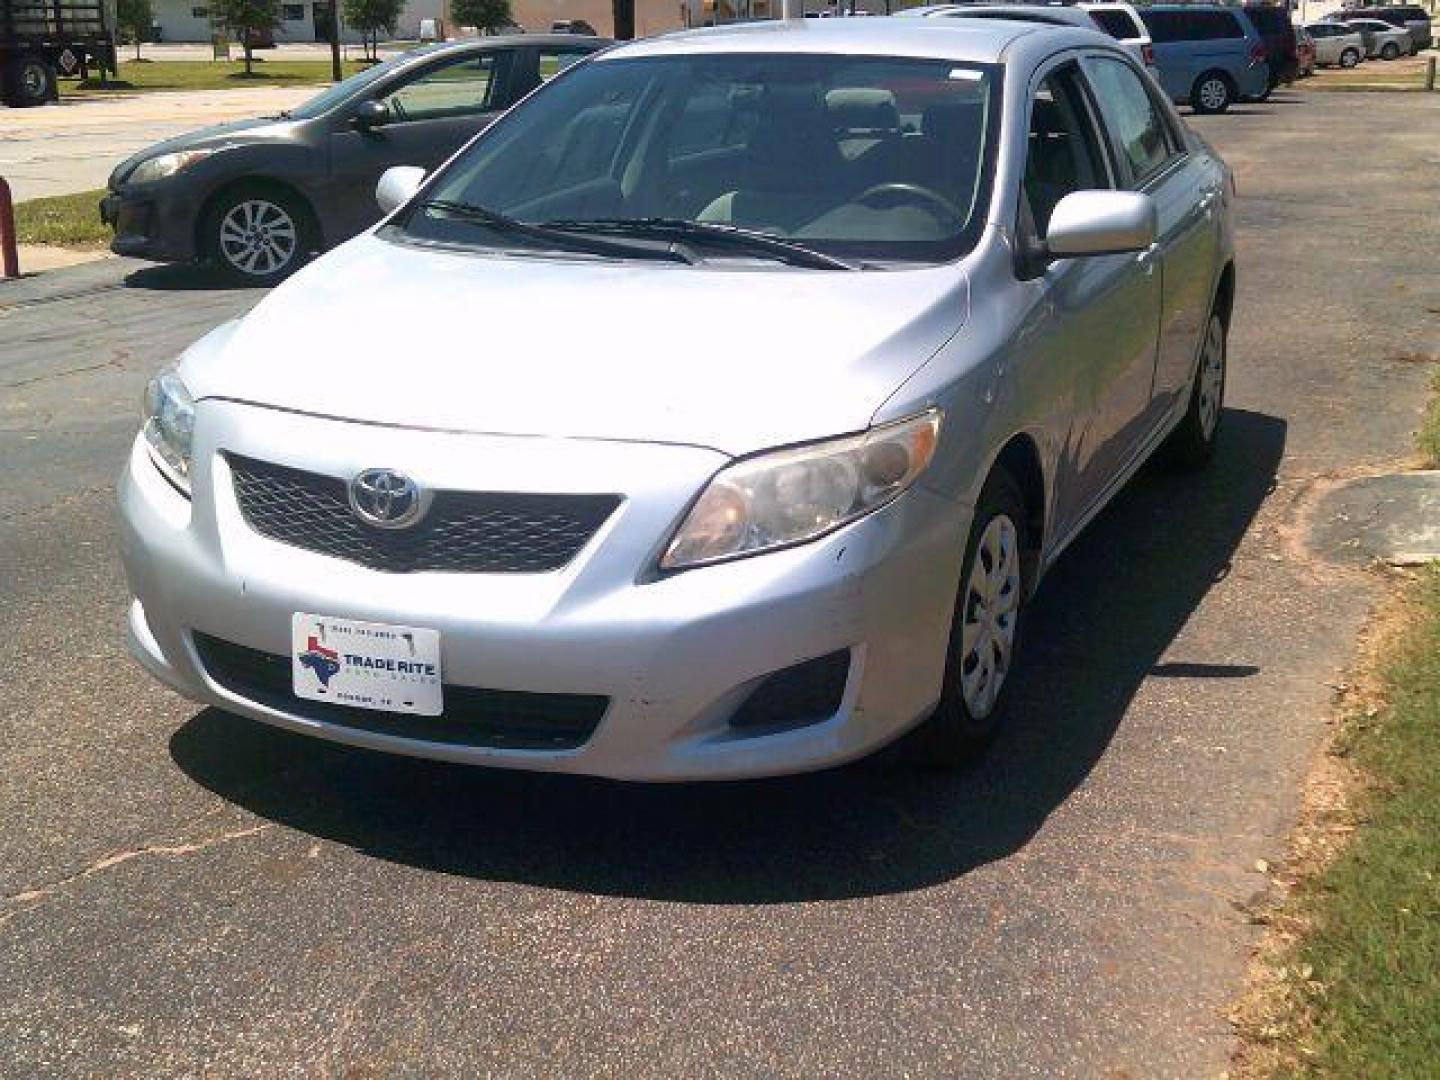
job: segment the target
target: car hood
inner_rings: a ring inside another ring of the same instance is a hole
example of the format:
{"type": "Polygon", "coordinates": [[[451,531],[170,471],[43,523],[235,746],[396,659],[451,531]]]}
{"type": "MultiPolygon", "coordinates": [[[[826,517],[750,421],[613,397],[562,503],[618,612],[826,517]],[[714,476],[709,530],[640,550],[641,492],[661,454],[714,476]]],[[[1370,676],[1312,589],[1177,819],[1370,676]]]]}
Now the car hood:
{"type": "Polygon", "coordinates": [[[279,141],[290,137],[296,122],[272,116],[218,124],[176,136],[148,146],[123,161],[112,171],[109,182],[111,189],[118,187],[141,162],[162,154],[180,151],[227,146],[238,142],[267,141],[279,141]],[[243,134],[243,140],[236,137],[243,134]]]}
{"type": "Polygon", "coordinates": [[[968,310],[966,276],[955,265],[896,271],[830,272],[727,261],[703,265],[466,253],[414,248],[366,235],[332,252],[272,292],[248,316],[223,328],[188,352],[181,371],[195,398],[216,397],[363,422],[459,431],[695,444],[734,454],[864,429],[886,399],[960,327],[968,310]]]}

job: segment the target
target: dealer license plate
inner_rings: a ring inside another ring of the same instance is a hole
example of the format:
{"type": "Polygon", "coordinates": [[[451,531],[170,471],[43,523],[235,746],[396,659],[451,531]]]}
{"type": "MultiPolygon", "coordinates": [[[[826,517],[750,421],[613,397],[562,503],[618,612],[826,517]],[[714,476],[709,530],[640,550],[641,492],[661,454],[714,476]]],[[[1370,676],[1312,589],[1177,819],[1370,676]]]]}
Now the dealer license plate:
{"type": "Polygon", "coordinates": [[[302,698],[388,712],[433,716],[443,713],[439,634],[437,630],[358,621],[297,612],[292,617],[292,680],[294,693],[302,698]]]}

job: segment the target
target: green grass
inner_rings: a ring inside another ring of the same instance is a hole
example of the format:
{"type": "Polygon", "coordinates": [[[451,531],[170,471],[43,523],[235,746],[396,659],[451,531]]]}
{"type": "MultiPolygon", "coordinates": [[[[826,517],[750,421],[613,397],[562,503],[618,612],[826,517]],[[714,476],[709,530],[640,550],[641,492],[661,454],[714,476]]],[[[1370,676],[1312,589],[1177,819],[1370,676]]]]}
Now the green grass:
{"type": "MultiPolygon", "coordinates": [[[[60,93],[76,97],[93,97],[111,94],[173,90],[196,90],[262,86],[311,85],[321,86],[331,83],[332,65],[327,61],[274,61],[257,59],[251,76],[245,76],[243,61],[171,61],[121,62],[118,76],[102,85],[97,78],[74,82],[61,82],[60,93]]],[[[364,69],[367,65],[351,61],[342,65],[342,73],[347,76],[364,69]]]]}
{"type": "Polygon", "coordinates": [[[1304,1000],[1310,1014],[1305,1039],[1303,1074],[1342,1077],[1435,1077],[1440,1070],[1440,568],[1430,568],[1414,586],[1416,619],[1404,632],[1382,675],[1388,703],[1373,719],[1353,719],[1344,732],[1341,749],[1350,752],[1375,781],[1361,799],[1362,824],[1340,858],[1304,890],[1300,902],[1314,928],[1299,947],[1298,960],[1314,972],[1304,1000]]]}
{"type": "Polygon", "coordinates": [[[15,213],[18,241],[23,244],[41,244],[72,247],[93,247],[108,245],[112,231],[99,220],[98,202],[104,194],[103,189],[75,194],[29,200],[16,204],[15,213]]]}
{"type": "Polygon", "coordinates": [[[1432,380],[1432,387],[1435,392],[1427,409],[1426,415],[1417,436],[1417,442],[1427,468],[1440,468],[1440,369],[1432,380]]]}

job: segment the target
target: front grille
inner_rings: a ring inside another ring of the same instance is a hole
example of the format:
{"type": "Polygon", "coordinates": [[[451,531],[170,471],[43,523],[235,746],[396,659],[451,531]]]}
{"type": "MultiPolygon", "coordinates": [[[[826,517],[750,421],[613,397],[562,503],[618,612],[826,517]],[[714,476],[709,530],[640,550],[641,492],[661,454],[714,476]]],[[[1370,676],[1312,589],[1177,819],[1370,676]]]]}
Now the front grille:
{"type": "Polygon", "coordinates": [[[246,522],[258,533],[280,542],[386,572],[523,573],[550,571],[564,567],[594,535],[622,501],[609,494],[549,494],[437,491],[426,517],[410,528],[387,530],[366,525],[349,507],[347,484],[341,479],[229,454],[237,499],[246,522]]]}
{"type": "Polygon", "coordinates": [[[292,715],[360,731],[453,745],[510,749],[562,750],[580,747],[591,737],[608,707],[609,698],[597,695],[536,693],[483,689],[447,684],[443,685],[443,715],[436,717],[386,713],[300,698],[292,693],[292,667],[289,657],[272,654],[225,641],[198,632],[194,634],[195,648],[212,680],[237,696],[292,715]]]}

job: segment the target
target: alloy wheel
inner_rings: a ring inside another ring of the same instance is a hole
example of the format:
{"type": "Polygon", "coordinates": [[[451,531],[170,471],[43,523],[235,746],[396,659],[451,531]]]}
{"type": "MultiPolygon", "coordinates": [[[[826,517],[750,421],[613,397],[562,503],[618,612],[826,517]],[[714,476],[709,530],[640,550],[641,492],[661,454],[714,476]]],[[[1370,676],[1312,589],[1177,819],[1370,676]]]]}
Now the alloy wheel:
{"type": "Polygon", "coordinates": [[[1227,103],[1229,94],[1228,88],[1220,78],[1212,78],[1203,81],[1199,89],[1199,95],[1202,105],[1206,110],[1215,111],[1222,109],[1227,103]]]}
{"type": "Polygon", "coordinates": [[[1009,516],[998,513],[987,525],[977,545],[963,600],[960,669],[961,692],[967,710],[974,719],[984,720],[994,708],[1009,671],[1015,643],[1021,591],[1021,574],[1018,529],[1009,516]]]}
{"type": "Polygon", "coordinates": [[[229,265],[242,274],[253,277],[267,277],[283,269],[293,261],[299,249],[299,231],[295,220],[284,208],[273,202],[262,198],[252,198],[236,203],[220,220],[218,244],[221,255],[229,265]]]}
{"type": "Polygon", "coordinates": [[[1198,411],[1202,435],[1208,441],[1213,435],[1219,420],[1223,396],[1225,373],[1225,349],[1224,330],[1219,317],[1212,317],[1206,332],[1200,364],[1198,411]]]}

